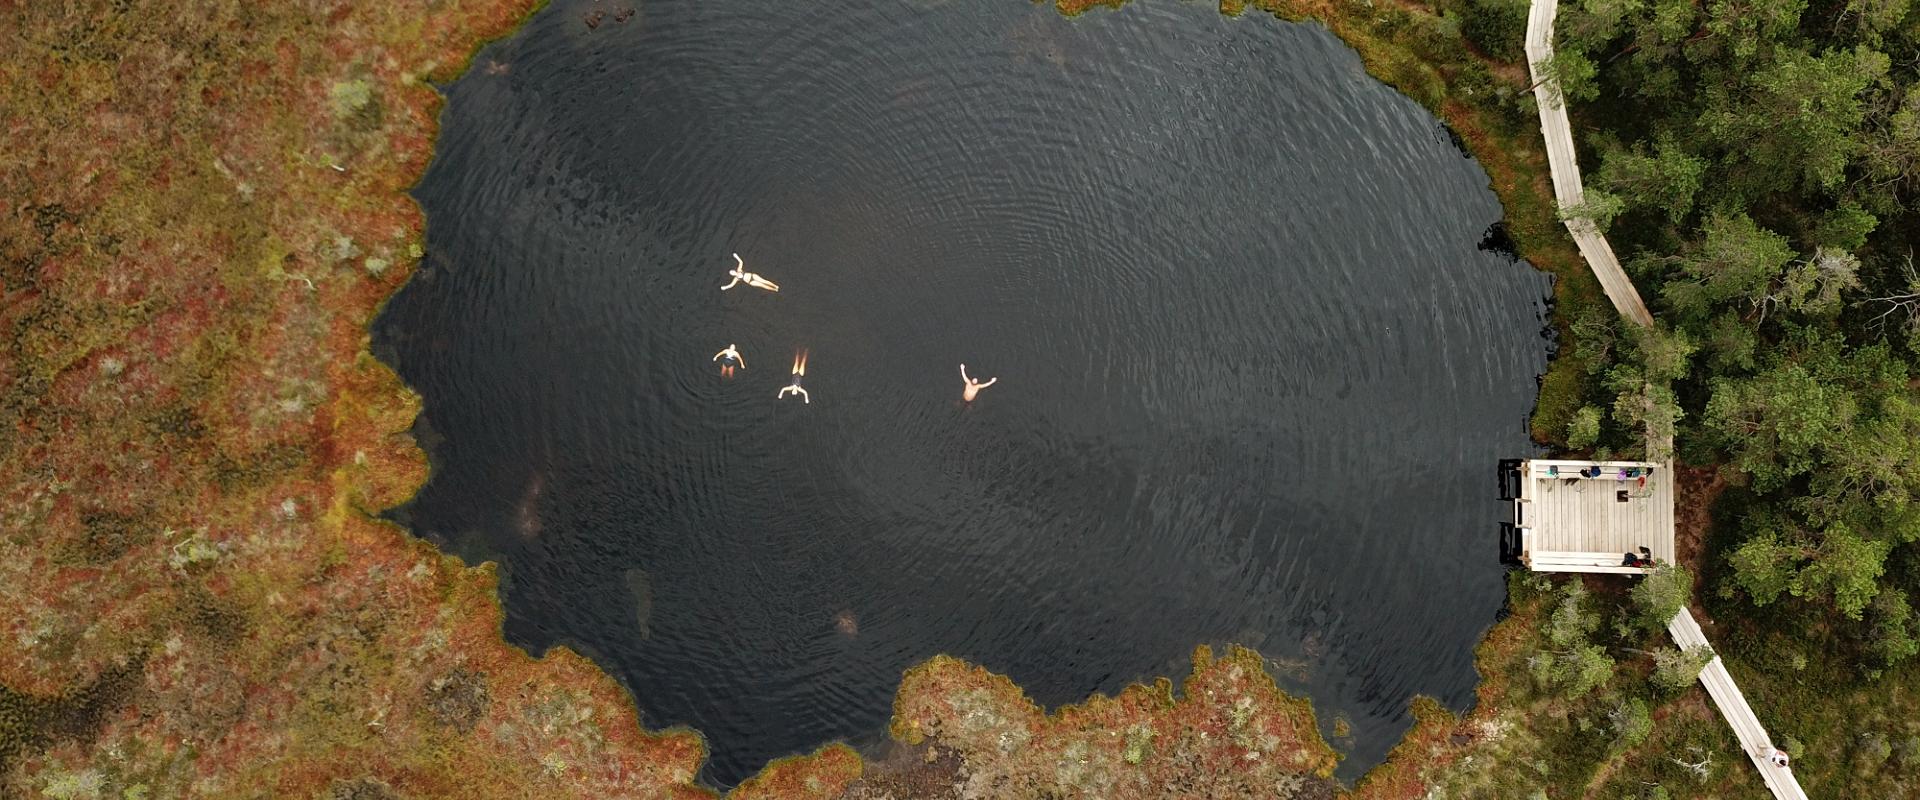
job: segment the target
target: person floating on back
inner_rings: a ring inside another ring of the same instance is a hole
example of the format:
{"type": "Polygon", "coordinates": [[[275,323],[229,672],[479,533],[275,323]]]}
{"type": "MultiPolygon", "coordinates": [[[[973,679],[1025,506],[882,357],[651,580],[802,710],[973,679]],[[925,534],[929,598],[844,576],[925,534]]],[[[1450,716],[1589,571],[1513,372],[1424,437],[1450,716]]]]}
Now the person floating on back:
{"type": "Polygon", "coordinates": [[[732,378],[736,368],[744,370],[744,361],[735,344],[730,343],[728,347],[714,356],[712,360],[721,362],[721,374],[723,378],[732,378]]]}
{"type": "Polygon", "coordinates": [[[967,376],[965,364],[961,364],[960,369],[965,385],[963,391],[963,402],[972,402],[981,390],[997,382],[997,376],[983,383],[967,376]]]}
{"type": "Polygon", "coordinates": [[[801,387],[802,380],[805,374],[807,355],[806,351],[802,350],[796,353],[795,359],[792,369],[792,384],[783,388],[777,393],[777,399],[783,399],[788,393],[797,393],[806,404],[810,404],[810,397],[805,389],[801,387]]]}
{"type": "Polygon", "coordinates": [[[744,262],[736,253],[732,255],[736,260],[737,264],[736,268],[729,271],[729,275],[733,276],[733,280],[720,288],[724,291],[738,284],[743,282],[750,286],[774,292],[781,290],[778,285],[754,273],[744,270],[744,262]]]}

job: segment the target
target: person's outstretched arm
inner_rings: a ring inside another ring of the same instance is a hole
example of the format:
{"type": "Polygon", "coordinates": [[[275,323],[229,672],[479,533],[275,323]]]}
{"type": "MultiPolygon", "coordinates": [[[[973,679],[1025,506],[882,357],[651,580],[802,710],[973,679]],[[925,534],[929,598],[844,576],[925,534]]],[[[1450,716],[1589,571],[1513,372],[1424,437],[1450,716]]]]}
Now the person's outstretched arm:
{"type": "Polygon", "coordinates": [[[711,360],[716,361],[726,354],[726,349],[715,354],[711,360]]]}
{"type": "Polygon", "coordinates": [[[960,366],[960,371],[964,381],[971,383],[971,379],[967,375],[966,368],[963,362],[960,366]]]}
{"type": "Polygon", "coordinates": [[[810,405],[810,397],[806,389],[795,386],[797,387],[793,387],[798,394],[803,397],[803,402],[810,405]]]}
{"type": "Polygon", "coordinates": [[[724,291],[729,289],[738,284],[741,280],[741,276],[739,272],[732,272],[733,280],[727,284],[724,285],[720,288],[724,291]]]}
{"type": "Polygon", "coordinates": [[[997,376],[980,385],[980,388],[985,388],[990,386],[994,384],[998,380],[997,376]]]}
{"type": "Polygon", "coordinates": [[[742,370],[746,369],[744,362],[744,356],[736,353],[735,358],[739,366],[742,370]]]}

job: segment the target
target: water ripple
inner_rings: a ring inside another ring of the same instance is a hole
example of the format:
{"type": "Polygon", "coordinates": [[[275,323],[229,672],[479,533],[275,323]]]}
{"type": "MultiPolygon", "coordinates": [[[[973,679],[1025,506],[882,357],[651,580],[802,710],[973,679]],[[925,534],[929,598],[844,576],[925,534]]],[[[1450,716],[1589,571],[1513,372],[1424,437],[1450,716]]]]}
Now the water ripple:
{"type": "Polygon", "coordinates": [[[1355,723],[1348,775],[1376,761],[1405,726],[1412,693],[1471,702],[1471,648],[1500,605],[1493,460],[1519,453],[1544,343],[1537,337],[1544,279],[1477,246],[1499,212],[1480,169],[1457,153],[1434,119],[1364,75],[1356,57],[1322,30],[1166,2],[1068,21],[1029,3],[651,2],[629,24],[584,28],[585,0],[559,0],[476,62],[497,65],[451,85],[439,154],[418,192],[429,218],[428,263],[377,324],[404,377],[424,394],[434,477],[402,518],[464,556],[502,561],[510,638],[532,648],[572,642],[629,683],[650,724],[694,724],[715,747],[710,780],[731,784],[771,757],[880,730],[902,668],[943,651],[1007,672],[1050,705],[1184,668],[1194,643],[1244,641],[1278,660],[1285,684],[1355,723]],[[718,292],[735,251],[784,290],[718,292]],[[774,397],[799,349],[808,349],[810,404],[774,397]],[[969,408],[959,403],[958,363],[1001,380],[969,408]],[[710,356],[732,341],[749,368],[724,382],[710,356]]]}

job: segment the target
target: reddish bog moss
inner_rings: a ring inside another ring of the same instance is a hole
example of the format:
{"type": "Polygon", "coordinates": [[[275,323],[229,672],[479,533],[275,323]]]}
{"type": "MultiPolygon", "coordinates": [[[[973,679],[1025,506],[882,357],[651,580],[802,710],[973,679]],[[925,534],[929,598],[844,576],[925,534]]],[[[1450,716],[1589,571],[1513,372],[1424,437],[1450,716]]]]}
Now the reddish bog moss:
{"type": "Polygon", "coordinates": [[[844,745],[835,744],[824,747],[812,754],[774,761],[755,776],[742,783],[727,795],[729,800],[828,800],[844,796],[849,785],[861,777],[864,765],[860,755],[844,745]]]}
{"type": "Polygon", "coordinates": [[[419,254],[420,213],[404,192],[428,162],[439,98],[423,80],[453,78],[478,42],[506,33],[535,0],[261,3],[228,0],[48,3],[0,2],[0,32],[11,47],[0,67],[0,199],[0,533],[0,767],[0,796],[711,796],[690,784],[704,746],[691,732],[644,733],[624,690],[583,659],[564,650],[538,661],[502,642],[494,581],[369,516],[407,497],[424,478],[424,460],[406,434],[418,403],[367,351],[367,324],[379,303],[406,280],[419,254]]]}
{"type": "Polygon", "coordinates": [[[1310,703],[1278,691],[1258,654],[1238,646],[1218,660],[1207,647],[1199,647],[1178,699],[1169,680],[1129,687],[1114,697],[1096,696],[1083,704],[1062,708],[1049,717],[1009,680],[952,658],[938,657],[908,672],[896,700],[892,734],[902,742],[956,752],[961,760],[960,781],[978,797],[1331,797],[1335,787],[1330,778],[1338,757],[1317,732],[1310,703]]]}

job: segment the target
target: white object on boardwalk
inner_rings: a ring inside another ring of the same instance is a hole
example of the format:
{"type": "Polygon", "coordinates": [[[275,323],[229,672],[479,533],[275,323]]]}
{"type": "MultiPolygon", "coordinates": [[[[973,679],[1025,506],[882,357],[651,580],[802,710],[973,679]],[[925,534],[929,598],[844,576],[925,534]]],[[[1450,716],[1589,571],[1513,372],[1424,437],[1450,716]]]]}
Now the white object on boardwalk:
{"type": "MultiPolygon", "coordinates": [[[[1532,0],[1525,42],[1529,71],[1534,87],[1556,200],[1562,210],[1584,204],[1584,193],[1567,116],[1559,86],[1541,77],[1553,57],[1551,41],[1557,6],[1556,0],[1532,0]]],[[[1565,223],[1579,250],[1621,316],[1650,328],[1653,320],[1631,280],[1626,276],[1609,244],[1590,220],[1569,218],[1565,223]]]]}

